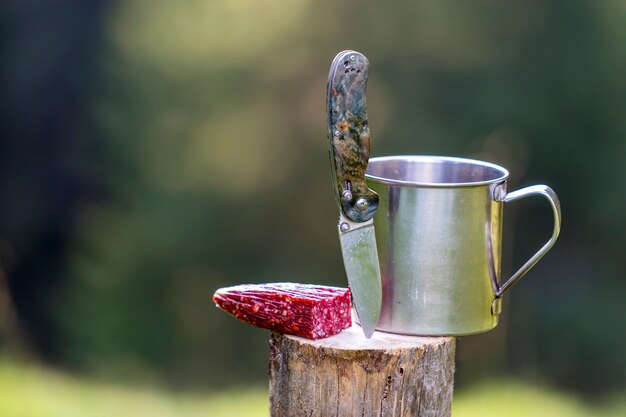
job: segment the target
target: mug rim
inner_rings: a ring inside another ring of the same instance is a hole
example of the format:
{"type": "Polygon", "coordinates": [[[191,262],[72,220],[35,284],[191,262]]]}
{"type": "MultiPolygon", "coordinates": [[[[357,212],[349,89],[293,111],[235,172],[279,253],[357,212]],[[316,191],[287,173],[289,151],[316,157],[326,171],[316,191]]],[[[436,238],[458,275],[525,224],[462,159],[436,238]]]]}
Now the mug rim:
{"type": "Polygon", "coordinates": [[[434,155],[393,155],[391,156],[383,156],[370,158],[369,162],[399,161],[399,160],[434,163],[453,162],[476,166],[485,167],[499,171],[500,175],[496,178],[488,180],[461,182],[452,182],[448,183],[442,182],[430,182],[401,180],[376,176],[365,172],[365,178],[375,182],[384,184],[413,187],[444,188],[472,187],[492,184],[501,183],[507,180],[509,176],[508,170],[503,167],[493,163],[474,159],[457,157],[434,155]]]}

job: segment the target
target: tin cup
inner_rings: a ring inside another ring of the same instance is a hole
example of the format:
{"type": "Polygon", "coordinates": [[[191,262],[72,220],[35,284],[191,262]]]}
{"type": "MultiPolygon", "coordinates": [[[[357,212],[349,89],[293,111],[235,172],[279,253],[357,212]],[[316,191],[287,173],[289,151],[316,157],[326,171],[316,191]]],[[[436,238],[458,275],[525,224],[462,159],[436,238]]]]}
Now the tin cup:
{"type": "Polygon", "coordinates": [[[383,302],[377,330],[412,335],[464,335],[484,332],[496,326],[501,308],[501,297],[518,280],[554,245],[560,230],[561,216],[559,200],[551,188],[544,185],[536,185],[506,193],[508,170],[497,165],[477,160],[438,156],[390,156],[370,159],[366,177],[369,187],[378,193],[380,198],[379,207],[374,218],[383,289],[383,302]],[[518,271],[505,281],[500,281],[503,208],[505,204],[525,197],[541,195],[549,201],[554,217],[554,225],[551,238],[518,271]]]}

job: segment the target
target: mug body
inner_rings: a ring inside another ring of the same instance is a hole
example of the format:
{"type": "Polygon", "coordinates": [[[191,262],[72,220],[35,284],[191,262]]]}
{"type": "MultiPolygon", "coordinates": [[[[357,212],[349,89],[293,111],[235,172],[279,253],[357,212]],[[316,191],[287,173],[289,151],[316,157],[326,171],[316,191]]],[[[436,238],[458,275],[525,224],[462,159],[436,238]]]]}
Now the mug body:
{"type": "Polygon", "coordinates": [[[380,202],[374,220],[381,271],[383,294],[382,308],[377,330],[412,335],[463,335],[487,331],[497,325],[499,309],[493,286],[500,274],[502,230],[502,201],[496,196],[506,194],[507,170],[496,165],[476,160],[434,156],[393,156],[370,159],[366,177],[370,188],[379,194],[380,202]]]}

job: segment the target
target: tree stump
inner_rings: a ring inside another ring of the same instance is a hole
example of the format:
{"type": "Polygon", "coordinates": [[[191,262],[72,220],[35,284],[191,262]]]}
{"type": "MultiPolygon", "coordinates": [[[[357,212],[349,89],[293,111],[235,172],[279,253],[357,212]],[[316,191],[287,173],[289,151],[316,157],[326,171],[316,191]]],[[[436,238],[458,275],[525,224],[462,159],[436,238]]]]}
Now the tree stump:
{"type": "Polygon", "coordinates": [[[305,417],[404,416],[435,417],[450,416],[453,388],[455,341],[454,337],[416,337],[375,332],[371,339],[365,339],[360,328],[356,325],[337,335],[315,341],[294,336],[272,333],[270,337],[270,411],[272,417],[305,417]]]}

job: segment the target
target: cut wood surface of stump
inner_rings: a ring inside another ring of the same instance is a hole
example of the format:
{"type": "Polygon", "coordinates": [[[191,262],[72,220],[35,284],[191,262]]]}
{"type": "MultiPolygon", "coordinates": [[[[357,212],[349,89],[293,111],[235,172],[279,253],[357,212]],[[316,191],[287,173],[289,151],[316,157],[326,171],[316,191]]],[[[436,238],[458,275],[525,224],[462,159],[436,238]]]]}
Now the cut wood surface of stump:
{"type": "Polygon", "coordinates": [[[293,336],[272,333],[270,337],[270,411],[272,417],[310,417],[399,416],[440,417],[450,416],[453,388],[455,341],[454,337],[417,337],[375,332],[371,339],[366,339],[360,327],[355,325],[339,334],[315,341],[293,336]]]}

